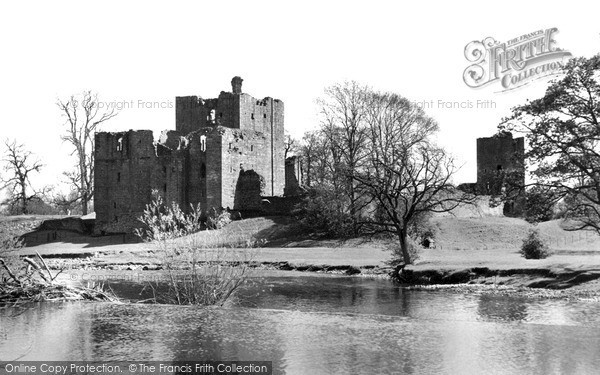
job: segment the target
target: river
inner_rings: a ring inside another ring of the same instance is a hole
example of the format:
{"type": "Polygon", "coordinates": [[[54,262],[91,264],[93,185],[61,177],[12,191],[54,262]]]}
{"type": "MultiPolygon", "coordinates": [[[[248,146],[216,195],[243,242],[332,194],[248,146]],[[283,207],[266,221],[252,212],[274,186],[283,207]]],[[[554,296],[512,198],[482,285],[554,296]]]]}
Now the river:
{"type": "MultiPolygon", "coordinates": [[[[296,276],[266,277],[240,291],[235,300],[223,307],[172,306],[168,305],[94,303],[43,303],[24,309],[0,309],[0,360],[161,360],[168,361],[191,360],[260,360],[273,361],[273,374],[484,374],[593,374],[600,370],[600,302],[574,301],[457,293],[446,291],[405,290],[386,280],[353,277],[321,276],[296,276]]],[[[115,293],[127,298],[138,299],[139,284],[128,282],[112,282],[115,293]]]]}

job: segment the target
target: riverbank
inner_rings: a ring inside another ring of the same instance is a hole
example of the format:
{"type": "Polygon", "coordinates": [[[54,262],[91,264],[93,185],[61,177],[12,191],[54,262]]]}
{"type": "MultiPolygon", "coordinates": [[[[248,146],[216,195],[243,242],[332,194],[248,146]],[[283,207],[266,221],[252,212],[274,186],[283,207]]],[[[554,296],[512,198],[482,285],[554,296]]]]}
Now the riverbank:
{"type": "MultiPolygon", "coordinates": [[[[539,224],[540,232],[546,236],[551,244],[552,256],[541,260],[526,260],[517,251],[523,236],[531,225],[520,219],[499,217],[463,218],[435,217],[432,224],[437,228],[436,248],[421,249],[415,264],[406,267],[398,280],[408,286],[433,288],[457,284],[454,289],[511,289],[540,294],[571,295],[600,295],[600,237],[590,233],[575,233],[563,231],[558,221],[539,224]]],[[[205,246],[225,249],[223,260],[235,263],[244,258],[253,269],[268,271],[295,271],[300,275],[310,273],[340,274],[373,277],[395,277],[395,268],[389,264],[392,257],[384,242],[359,239],[344,242],[315,238],[300,232],[289,218],[274,217],[249,219],[233,223],[221,230],[196,233],[197,242],[205,246]],[[247,249],[242,245],[249,239],[265,239],[264,247],[247,249]]],[[[87,237],[85,241],[54,242],[21,249],[18,253],[22,256],[41,254],[53,269],[128,272],[143,272],[161,269],[160,253],[154,245],[146,243],[129,243],[124,236],[87,237]]]]}
{"type": "MultiPolygon", "coordinates": [[[[399,276],[398,281],[406,287],[432,289],[445,289],[450,291],[470,293],[505,293],[548,298],[592,298],[600,300],[600,255],[593,253],[560,253],[543,260],[529,260],[522,258],[518,252],[513,250],[500,250],[488,251],[424,249],[415,264],[407,266],[399,276]]],[[[365,245],[360,247],[286,248],[226,249],[224,260],[236,264],[244,253],[249,266],[259,274],[274,271],[279,275],[293,274],[297,276],[316,274],[354,275],[365,277],[393,278],[396,269],[388,263],[392,256],[388,250],[365,245]]],[[[120,248],[112,249],[106,246],[99,251],[47,258],[48,266],[55,270],[64,269],[63,273],[80,275],[85,272],[99,278],[125,278],[133,280],[147,280],[151,271],[160,271],[162,267],[159,254],[153,250],[151,244],[134,244],[142,248],[127,251],[120,248]]]]}

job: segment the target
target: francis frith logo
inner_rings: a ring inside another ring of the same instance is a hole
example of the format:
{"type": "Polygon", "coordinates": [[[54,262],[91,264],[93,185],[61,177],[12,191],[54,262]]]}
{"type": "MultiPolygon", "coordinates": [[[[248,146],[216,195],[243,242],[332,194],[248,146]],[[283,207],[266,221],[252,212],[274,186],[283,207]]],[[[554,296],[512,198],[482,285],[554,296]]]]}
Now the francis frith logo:
{"type": "Polygon", "coordinates": [[[478,88],[497,83],[502,87],[499,91],[508,91],[522,86],[540,78],[560,73],[560,68],[564,66],[566,59],[572,57],[571,53],[557,47],[554,37],[558,31],[557,27],[556,28],[542,29],[512,39],[502,43],[491,37],[486,38],[480,41],[473,41],[466,45],[464,53],[467,60],[472,64],[467,67],[463,74],[464,81],[469,87],[478,88]]]}

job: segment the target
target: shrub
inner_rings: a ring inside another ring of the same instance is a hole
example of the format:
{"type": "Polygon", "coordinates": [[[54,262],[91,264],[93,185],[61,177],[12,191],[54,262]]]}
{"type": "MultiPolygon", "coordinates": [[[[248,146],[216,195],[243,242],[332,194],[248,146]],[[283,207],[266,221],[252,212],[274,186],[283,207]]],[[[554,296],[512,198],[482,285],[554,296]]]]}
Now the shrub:
{"type": "Polygon", "coordinates": [[[147,205],[142,216],[138,219],[145,225],[144,229],[136,229],[135,233],[142,239],[152,241],[161,241],[181,237],[201,230],[201,213],[200,206],[192,206],[189,215],[183,212],[177,203],[173,202],[170,206],[165,205],[162,197],[157,190],[152,190],[153,201],[147,205]]]}
{"type": "MultiPolygon", "coordinates": [[[[201,212],[199,206],[195,207],[188,214],[184,213],[176,203],[166,206],[160,195],[156,193],[151,204],[147,205],[143,215],[139,220],[146,225],[146,229],[135,231],[138,236],[155,244],[167,279],[166,292],[160,292],[164,289],[160,282],[151,283],[150,286],[154,293],[153,302],[187,305],[223,305],[246,280],[249,268],[250,254],[248,249],[242,250],[210,247],[215,243],[227,243],[225,238],[206,238],[224,236],[222,232],[209,230],[203,233],[216,233],[212,236],[193,234],[201,229],[201,212]]],[[[219,228],[230,221],[228,211],[219,214],[215,211],[209,218],[208,228],[219,228]]],[[[253,242],[249,240],[247,247],[254,246],[253,242]]]]}
{"type": "Polygon", "coordinates": [[[151,285],[154,292],[154,302],[184,305],[223,305],[229,298],[233,296],[236,290],[247,281],[250,270],[248,263],[251,259],[250,252],[246,249],[219,248],[213,249],[204,247],[195,241],[198,237],[191,236],[183,241],[178,241],[172,247],[164,248],[161,259],[163,267],[166,272],[167,284],[167,291],[160,293],[161,287],[158,282],[151,285]]]}
{"type": "Polygon", "coordinates": [[[414,245],[419,245],[422,247],[427,247],[431,246],[431,242],[435,240],[437,233],[437,227],[432,223],[431,218],[433,217],[433,213],[427,212],[425,213],[421,213],[416,215],[410,223],[408,229],[409,237],[414,245]],[[426,243],[429,246],[425,246],[426,243]]]}
{"type": "Polygon", "coordinates": [[[211,213],[208,215],[206,224],[208,229],[221,229],[232,221],[231,214],[229,211],[222,210],[220,213],[217,209],[213,209],[211,213]]]}
{"type": "Polygon", "coordinates": [[[521,255],[527,259],[542,259],[546,258],[550,255],[550,251],[548,246],[544,240],[541,237],[537,229],[530,229],[530,230],[527,236],[524,240],[520,251],[521,255]]]}
{"type": "Polygon", "coordinates": [[[311,230],[320,232],[333,237],[350,237],[354,234],[353,221],[351,216],[345,209],[346,205],[341,197],[326,189],[311,189],[308,194],[296,208],[293,213],[303,227],[311,230]]]}

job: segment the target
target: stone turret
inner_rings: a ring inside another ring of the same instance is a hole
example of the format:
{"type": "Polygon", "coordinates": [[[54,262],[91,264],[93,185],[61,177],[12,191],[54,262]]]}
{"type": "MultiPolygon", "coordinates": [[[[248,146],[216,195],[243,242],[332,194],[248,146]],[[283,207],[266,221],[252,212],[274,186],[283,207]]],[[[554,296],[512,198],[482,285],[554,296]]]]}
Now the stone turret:
{"type": "Polygon", "coordinates": [[[237,76],[233,77],[231,82],[232,88],[232,92],[235,94],[241,94],[242,92],[242,84],[243,80],[241,77],[237,76]]]}

